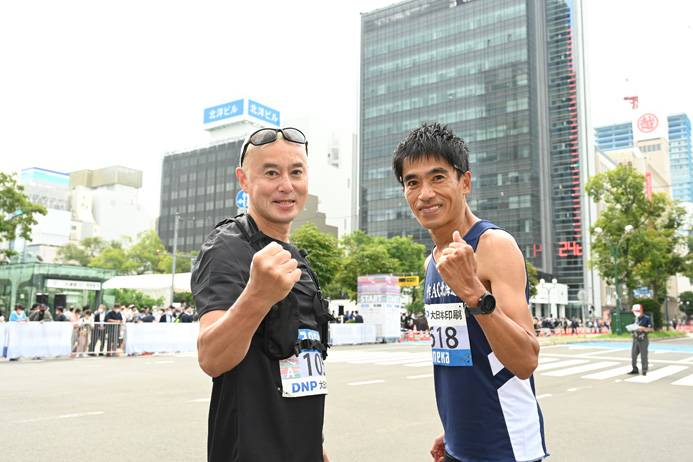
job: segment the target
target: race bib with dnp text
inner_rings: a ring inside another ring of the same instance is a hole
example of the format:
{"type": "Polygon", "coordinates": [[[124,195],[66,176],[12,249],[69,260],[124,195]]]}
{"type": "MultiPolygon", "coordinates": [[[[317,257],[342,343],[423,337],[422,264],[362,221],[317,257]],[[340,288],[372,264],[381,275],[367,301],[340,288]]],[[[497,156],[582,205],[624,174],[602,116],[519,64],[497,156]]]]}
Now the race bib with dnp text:
{"type": "MultiPolygon", "coordinates": [[[[279,361],[280,371],[282,382],[282,396],[289,398],[293,398],[323,394],[327,394],[327,382],[322,355],[321,351],[313,350],[302,350],[298,356],[295,355],[289,358],[279,361]]],[[[320,340],[320,336],[317,331],[306,329],[299,329],[299,340],[320,340]]]]}
{"type": "Polygon", "coordinates": [[[432,360],[434,365],[447,366],[473,366],[466,319],[464,303],[425,304],[426,317],[429,325],[432,345],[432,360]]]}

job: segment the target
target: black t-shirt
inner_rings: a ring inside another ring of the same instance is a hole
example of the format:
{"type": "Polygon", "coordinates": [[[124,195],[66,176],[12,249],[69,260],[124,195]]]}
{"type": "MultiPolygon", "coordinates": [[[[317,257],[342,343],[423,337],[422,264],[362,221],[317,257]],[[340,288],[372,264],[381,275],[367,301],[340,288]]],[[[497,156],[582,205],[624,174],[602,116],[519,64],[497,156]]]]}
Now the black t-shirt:
{"type": "MultiPolygon", "coordinates": [[[[262,347],[253,342],[245,358],[233,369],[213,379],[213,385],[208,424],[208,461],[251,461],[304,462],[319,462],[323,460],[321,439],[324,416],[324,394],[297,398],[282,397],[282,385],[278,361],[267,356],[262,347]]],[[[214,310],[227,310],[241,294],[248,280],[251,261],[256,250],[247,242],[236,224],[232,222],[218,227],[206,238],[192,273],[191,286],[199,316],[214,310]]],[[[292,244],[276,241],[289,251],[298,262],[303,275],[292,291],[297,298],[299,307],[299,328],[318,330],[312,309],[312,299],[317,289],[297,248],[292,244]]],[[[265,236],[255,247],[262,248],[272,240],[265,236]]]]}

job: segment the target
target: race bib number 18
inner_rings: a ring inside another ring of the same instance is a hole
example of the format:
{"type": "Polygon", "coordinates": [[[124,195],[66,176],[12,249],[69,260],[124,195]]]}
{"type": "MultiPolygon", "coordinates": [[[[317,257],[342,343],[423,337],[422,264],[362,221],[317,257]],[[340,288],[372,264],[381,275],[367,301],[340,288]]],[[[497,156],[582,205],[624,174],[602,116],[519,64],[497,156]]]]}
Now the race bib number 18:
{"type": "MultiPolygon", "coordinates": [[[[304,350],[297,356],[293,356],[279,362],[283,390],[282,395],[288,398],[292,398],[322,394],[327,394],[327,382],[322,355],[321,351],[313,350],[304,350]]],[[[319,333],[308,329],[299,329],[299,339],[312,339],[319,340],[319,333]]]]}
{"type": "Polygon", "coordinates": [[[432,359],[434,365],[447,366],[473,366],[464,305],[463,303],[449,303],[425,305],[426,315],[430,330],[432,346],[432,359]]]}

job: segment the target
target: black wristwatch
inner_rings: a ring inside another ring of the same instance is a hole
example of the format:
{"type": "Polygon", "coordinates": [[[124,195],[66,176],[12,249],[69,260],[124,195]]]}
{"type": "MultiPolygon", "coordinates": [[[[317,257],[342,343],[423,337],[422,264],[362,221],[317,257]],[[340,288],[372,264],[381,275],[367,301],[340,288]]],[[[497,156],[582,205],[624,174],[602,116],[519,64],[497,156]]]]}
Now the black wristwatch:
{"type": "Polygon", "coordinates": [[[486,293],[482,295],[476,307],[467,307],[470,313],[474,315],[489,314],[495,310],[496,306],[496,301],[494,296],[490,292],[486,292],[486,293]]]}

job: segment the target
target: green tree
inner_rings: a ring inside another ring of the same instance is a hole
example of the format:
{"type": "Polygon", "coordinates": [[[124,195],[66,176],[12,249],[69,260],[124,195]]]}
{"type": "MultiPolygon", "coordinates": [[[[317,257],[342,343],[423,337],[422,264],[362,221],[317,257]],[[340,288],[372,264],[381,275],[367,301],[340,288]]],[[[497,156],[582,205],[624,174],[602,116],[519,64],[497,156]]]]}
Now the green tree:
{"type": "Polygon", "coordinates": [[[686,317],[689,318],[693,316],[693,291],[685,291],[679,294],[679,311],[685,313],[686,317]]]}
{"type": "MultiPolygon", "coordinates": [[[[9,174],[0,172],[0,212],[3,214],[0,222],[0,241],[4,241],[12,243],[19,237],[25,240],[25,242],[31,241],[31,231],[33,226],[37,224],[36,215],[46,215],[47,211],[44,206],[30,201],[28,197],[24,192],[24,187],[17,184],[17,177],[16,173],[9,174]]],[[[6,249],[0,249],[0,260],[17,256],[20,254],[10,247],[6,249]]]]}
{"type": "MultiPolygon", "coordinates": [[[[176,273],[181,273],[190,272],[192,268],[193,257],[197,257],[199,253],[197,250],[189,253],[178,251],[176,261],[176,273]]],[[[161,256],[156,270],[165,274],[171,274],[173,267],[173,257],[168,255],[161,256]]]]}
{"type": "Polygon", "coordinates": [[[664,324],[663,321],[663,315],[660,302],[655,299],[647,298],[641,299],[633,299],[634,303],[641,304],[643,307],[644,313],[652,316],[653,326],[655,330],[660,330],[664,324]]]}
{"type": "Polygon", "coordinates": [[[125,306],[132,304],[139,308],[146,306],[151,307],[155,305],[162,306],[164,302],[164,297],[154,298],[137,290],[124,288],[126,289],[109,289],[107,293],[110,295],[115,295],[115,302],[125,306]]]}
{"type": "Polygon", "coordinates": [[[153,230],[141,231],[137,236],[137,242],[128,250],[128,258],[131,262],[133,266],[132,271],[136,274],[141,274],[152,273],[159,269],[159,264],[162,258],[157,252],[161,253],[166,252],[161,240],[156,231],[153,230]]]}
{"type": "Polygon", "coordinates": [[[91,259],[89,265],[87,266],[99,268],[115,269],[118,275],[128,275],[132,273],[134,266],[129,259],[127,250],[121,246],[119,247],[108,247],[102,251],[99,255],[91,259]]]}
{"type": "Polygon", "coordinates": [[[539,282],[536,277],[537,275],[537,269],[528,261],[526,261],[526,267],[528,276],[529,286],[529,294],[531,298],[536,295],[538,291],[536,286],[540,283],[539,282]]]}
{"type": "Polygon", "coordinates": [[[658,223],[670,207],[670,200],[665,193],[653,193],[649,200],[645,192],[645,176],[639,173],[632,166],[620,166],[610,171],[596,175],[589,179],[585,188],[588,195],[596,201],[602,201],[606,207],[591,229],[593,238],[590,266],[596,268],[602,277],[611,284],[614,280],[614,258],[612,252],[618,248],[618,282],[626,284],[629,299],[627,304],[632,304],[633,299],[632,290],[640,285],[644,267],[640,273],[636,268],[652,257],[649,247],[647,230],[658,223]],[[634,227],[632,232],[624,234],[627,225],[634,227]],[[595,235],[595,228],[602,228],[601,235],[595,235]]]}
{"type": "Polygon", "coordinates": [[[660,291],[666,287],[667,280],[674,275],[685,271],[690,261],[691,254],[686,251],[686,236],[677,233],[677,229],[682,226],[686,217],[686,212],[684,208],[673,201],[667,200],[665,213],[660,217],[653,220],[649,227],[642,230],[637,237],[637,242],[642,241],[642,245],[638,246],[637,252],[643,254],[636,258],[640,261],[635,268],[634,273],[642,283],[652,290],[654,299],[659,299],[660,291]]]}
{"type": "Polygon", "coordinates": [[[307,258],[312,268],[318,275],[321,287],[324,289],[330,285],[336,278],[343,256],[343,251],[338,245],[338,241],[333,235],[326,233],[321,233],[313,223],[308,223],[293,231],[291,235],[291,241],[300,249],[305,249],[308,253],[307,258]]]}
{"type": "Polygon", "coordinates": [[[382,274],[399,273],[401,267],[400,262],[389,255],[385,246],[381,243],[373,242],[375,243],[360,245],[355,248],[344,258],[342,267],[337,277],[338,282],[347,292],[351,300],[356,300],[358,283],[358,276],[373,274],[382,274]]]}
{"type": "MultiPolygon", "coordinates": [[[[92,260],[102,252],[108,245],[108,244],[99,237],[87,237],[76,243],[68,243],[60,247],[56,253],[56,262],[66,264],[76,264],[80,266],[89,266],[92,260]]],[[[108,269],[113,267],[104,267],[108,269]]]]}

